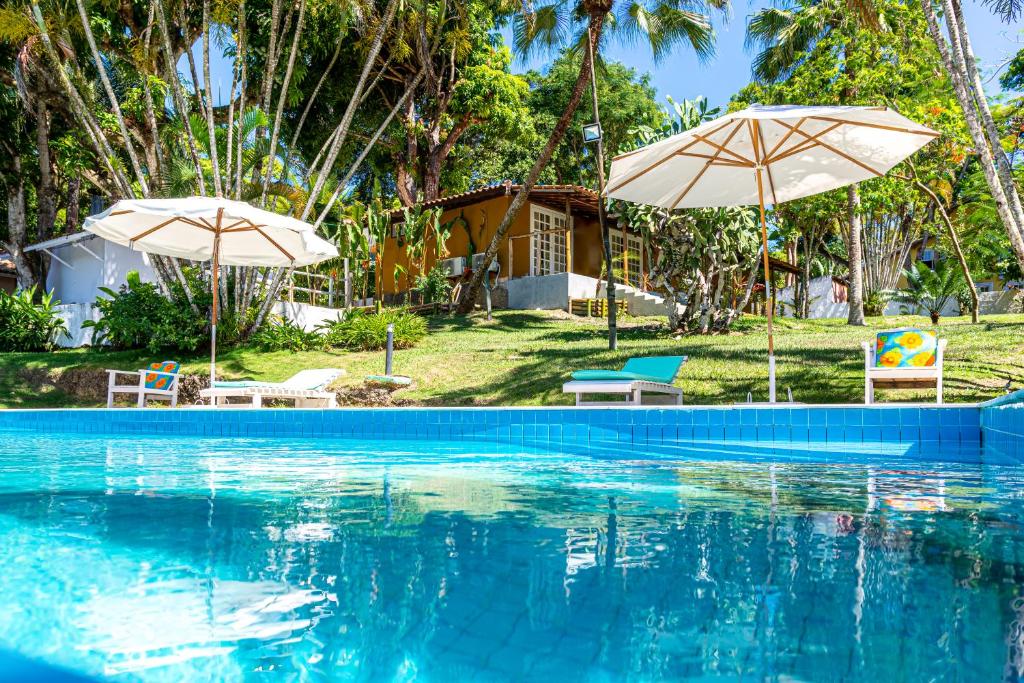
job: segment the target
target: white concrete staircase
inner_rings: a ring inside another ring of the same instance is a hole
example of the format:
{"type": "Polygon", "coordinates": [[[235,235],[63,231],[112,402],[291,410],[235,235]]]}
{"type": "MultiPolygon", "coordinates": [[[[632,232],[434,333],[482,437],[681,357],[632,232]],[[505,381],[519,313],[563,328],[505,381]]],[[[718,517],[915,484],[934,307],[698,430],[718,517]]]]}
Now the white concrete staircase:
{"type": "MultiPolygon", "coordinates": [[[[662,296],[641,290],[632,286],[617,283],[615,288],[616,298],[626,301],[627,309],[631,315],[640,316],[667,316],[670,303],[662,296]]],[[[600,297],[606,297],[606,290],[603,283],[600,288],[600,297]]],[[[681,304],[675,303],[677,308],[683,308],[681,304]]]]}

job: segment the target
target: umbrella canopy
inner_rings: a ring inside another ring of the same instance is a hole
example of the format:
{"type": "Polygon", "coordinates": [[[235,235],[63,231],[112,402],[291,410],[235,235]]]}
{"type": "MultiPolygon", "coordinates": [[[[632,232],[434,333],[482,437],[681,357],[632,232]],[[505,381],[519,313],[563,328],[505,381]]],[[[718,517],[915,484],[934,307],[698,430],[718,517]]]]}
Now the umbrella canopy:
{"type": "Polygon", "coordinates": [[[333,245],[316,235],[312,225],[296,219],[256,208],[244,202],[211,197],[189,197],[162,199],[121,200],[102,213],[87,218],[84,223],[85,229],[113,242],[144,252],[199,261],[216,259],[220,265],[249,266],[306,266],[338,255],[337,249],[333,245]]]}
{"type": "MultiPolygon", "coordinates": [[[[940,134],[885,107],[777,106],[755,105],[741,111],[731,113],[687,131],[613,159],[606,194],[612,198],[671,209],[752,205],[760,206],[766,287],[770,297],[770,282],[765,205],[801,198],[880,176],[940,134]]],[[[774,342],[772,331],[772,309],[768,306],[770,401],[775,401],[774,342]]]]}
{"type": "Polygon", "coordinates": [[[337,256],[338,252],[335,246],[316,235],[312,224],[253,207],[247,203],[211,197],[188,197],[161,199],[121,200],[102,213],[85,218],[84,229],[101,237],[138,251],[197,261],[212,261],[211,385],[215,380],[216,326],[218,315],[218,281],[220,265],[284,267],[306,266],[337,256]]]}

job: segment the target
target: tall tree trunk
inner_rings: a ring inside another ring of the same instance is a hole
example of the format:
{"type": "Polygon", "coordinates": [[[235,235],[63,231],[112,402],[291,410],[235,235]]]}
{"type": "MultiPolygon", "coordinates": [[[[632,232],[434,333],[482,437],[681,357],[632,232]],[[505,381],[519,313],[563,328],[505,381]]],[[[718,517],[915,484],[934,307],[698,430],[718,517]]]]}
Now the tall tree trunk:
{"type": "Polygon", "coordinates": [[[144,146],[149,167],[151,186],[158,189],[163,188],[163,180],[162,176],[164,169],[162,146],[155,114],[155,107],[149,80],[151,74],[147,71],[150,64],[150,51],[155,13],[155,4],[150,1],[149,6],[147,25],[144,34],[143,50],[146,68],[142,70],[142,85],[144,97],[146,124],[151,140],[144,146]]]}
{"type": "Polygon", "coordinates": [[[978,323],[980,303],[976,287],[960,243],[959,238],[946,210],[936,193],[916,176],[916,172],[911,165],[914,184],[923,192],[929,196],[945,227],[952,243],[956,257],[965,279],[972,302],[972,323],[978,323]]]}
{"type": "Polygon", "coordinates": [[[848,325],[864,325],[863,286],[862,245],[862,231],[860,211],[860,197],[857,183],[847,187],[849,233],[848,240],[849,274],[849,293],[848,302],[849,306],[848,325]]]}
{"type": "Polygon", "coordinates": [[[44,100],[41,96],[36,103],[36,117],[37,125],[36,136],[38,160],[40,173],[40,180],[37,192],[37,238],[41,241],[51,238],[56,217],[56,207],[57,191],[55,186],[52,161],[49,146],[49,114],[44,100]]]}
{"type": "Polygon", "coordinates": [[[53,44],[40,8],[36,0],[32,0],[31,7],[44,49],[70,102],[71,110],[82,126],[119,192],[126,197],[134,196],[130,183],[113,163],[114,153],[102,129],[92,115],[86,102],[68,76],[53,44]]]}
{"type": "Polygon", "coordinates": [[[937,47],[944,66],[953,86],[954,93],[962,109],[967,127],[999,216],[1007,232],[1011,246],[1019,264],[1024,268],[1024,233],[1007,196],[1010,189],[1005,188],[997,170],[993,151],[988,144],[988,139],[982,127],[976,107],[977,99],[968,87],[968,76],[965,65],[954,57],[963,52],[952,48],[942,36],[937,17],[931,0],[920,0],[930,35],[937,47]]]}
{"type": "MultiPolygon", "coordinates": [[[[553,129],[548,140],[526,178],[523,186],[513,199],[488,247],[480,264],[474,272],[469,285],[463,289],[457,310],[461,314],[466,314],[472,311],[489,269],[510,228],[527,201],[531,192],[565,134],[580,103],[590,79],[590,50],[584,52],[578,76],[565,109],[553,129]]],[[[591,14],[589,21],[588,34],[593,45],[598,44],[606,11],[591,14]]]]}
{"type": "Polygon", "coordinates": [[[81,179],[77,174],[68,179],[68,188],[66,205],[65,210],[65,224],[69,230],[77,231],[79,226],[80,212],[81,179]]]}
{"type": "Polygon", "coordinates": [[[103,86],[118,124],[124,142],[124,146],[130,160],[134,173],[142,191],[143,196],[147,196],[149,192],[147,182],[136,153],[123,116],[119,101],[108,77],[104,62],[100,54],[92,32],[88,16],[83,0],[76,0],[77,7],[85,35],[88,43],[103,86]]]}
{"type": "MultiPolygon", "coordinates": [[[[238,115],[239,119],[236,148],[236,154],[237,158],[235,170],[234,193],[234,198],[240,201],[242,186],[242,181],[244,138],[243,122],[245,115],[246,94],[248,86],[247,78],[248,74],[247,67],[247,18],[245,4],[245,0],[241,0],[239,10],[238,60],[240,64],[239,103],[238,115]]],[[[229,135],[234,134],[229,130],[229,135]]]]}
{"type": "Polygon", "coordinates": [[[281,176],[282,182],[287,176],[288,170],[290,163],[292,151],[297,147],[299,137],[301,133],[308,115],[323,85],[330,74],[340,54],[342,46],[345,41],[345,35],[343,32],[340,37],[335,50],[328,64],[309,97],[297,123],[286,153],[281,176]]]}
{"type": "Polygon", "coordinates": [[[152,0],[156,5],[156,13],[161,31],[167,76],[170,81],[172,96],[177,112],[183,123],[188,148],[196,171],[200,194],[204,196],[207,194],[203,172],[191,125],[187,101],[183,94],[178,76],[170,41],[170,36],[162,0],[152,0]]]}
{"type": "Polygon", "coordinates": [[[1012,166],[1002,146],[1001,137],[991,112],[977,65],[975,56],[963,14],[960,0],[943,0],[947,13],[947,24],[950,36],[955,37],[961,49],[954,52],[962,61],[967,75],[966,84],[974,97],[982,123],[990,144],[999,178],[1017,223],[1018,230],[1024,234],[1024,212],[1014,178],[1012,166]]]}
{"type": "Polygon", "coordinates": [[[24,178],[22,172],[21,157],[17,154],[11,154],[10,162],[13,172],[10,180],[7,184],[7,203],[8,241],[1,244],[3,248],[9,252],[16,268],[18,284],[19,288],[25,289],[37,284],[37,274],[33,265],[24,251],[27,241],[27,224],[25,203],[24,178]]]}
{"type": "Polygon", "coordinates": [[[337,128],[336,136],[320,169],[313,187],[310,192],[308,201],[300,216],[300,220],[306,220],[316,203],[339,154],[360,99],[371,69],[382,47],[384,38],[390,27],[398,7],[398,0],[389,0],[385,11],[385,15],[367,54],[361,74],[346,110],[337,128]]]}
{"type": "Polygon", "coordinates": [[[261,193],[260,206],[265,207],[268,191],[272,178],[277,149],[277,145],[283,113],[298,51],[303,29],[306,4],[306,0],[300,0],[299,13],[290,53],[274,119],[269,149],[268,161],[261,193]]]}
{"type": "Polygon", "coordinates": [[[210,73],[210,63],[209,46],[210,42],[209,7],[209,0],[204,0],[202,8],[202,49],[204,88],[205,92],[204,107],[204,112],[209,140],[209,153],[212,171],[214,190],[217,197],[223,197],[222,181],[220,172],[214,116],[214,107],[210,73]]]}
{"type": "Polygon", "coordinates": [[[318,229],[328,215],[335,203],[378,140],[407,100],[411,98],[424,74],[422,69],[412,83],[407,86],[404,94],[394,106],[388,115],[371,138],[366,144],[360,154],[350,167],[345,176],[339,184],[314,223],[314,229],[318,229]]]}

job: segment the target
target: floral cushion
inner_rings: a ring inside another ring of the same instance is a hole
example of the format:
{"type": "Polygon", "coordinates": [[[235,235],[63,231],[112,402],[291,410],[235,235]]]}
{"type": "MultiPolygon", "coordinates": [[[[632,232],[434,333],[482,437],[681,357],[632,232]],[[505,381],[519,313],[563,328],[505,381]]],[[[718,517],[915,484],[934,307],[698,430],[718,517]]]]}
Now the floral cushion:
{"type": "Polygon", "coordinates": [[[178,373],[179,363],[175,361],[164,361],[151,364],[148,369],[153,372],[147,372],[145,378],[145,387],[149,389],[166,390],[171,390],[176,377],[156,373],[169,373],[174,376],[178,373]]]}
{"type": "Polygon", "coordinates": [[[928,367],[935,366],[937,342],[935,333],[917,329],[901,329],[878,333],[876,340],[876,355],[875,366],[881,368],[928,367]]]}

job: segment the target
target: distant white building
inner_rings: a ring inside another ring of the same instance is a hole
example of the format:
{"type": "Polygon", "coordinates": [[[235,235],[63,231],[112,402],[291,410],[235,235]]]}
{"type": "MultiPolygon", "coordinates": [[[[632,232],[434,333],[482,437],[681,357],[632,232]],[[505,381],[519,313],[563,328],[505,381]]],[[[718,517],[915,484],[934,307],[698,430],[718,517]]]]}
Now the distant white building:
{"type": "MultiPolygon", "coordinates": [[[[822,318],[847,318],[849,309],[847,284],[841,279],[831,276],[823,276],[811,279],[808,290],[809,298],[809,318],[815,319],[822,318]]],[[[790,286],[778,290],[777,299],[781,308],[781,314],[793,318],[795,311],[795,287],[790,286]]]]}
{"type": "Polygon", "coordinates": [[[129,271],[137,271],[143,281],[155,281],[155,275],[148,255],[111,242],[88,232],[82,231],[35,244],[26,248],[25,252],[41,252],[50,256],[50,264],[44,285],[46,291],[53,291],[56,299],[60,301],[71,338],[57,340],[61,346],[75,347],[91,343],[91,330],[81,328],[82,321],[99,318],[93,304],[101,295],[100,286],[116,290],[127,281],[129,271]]]}

